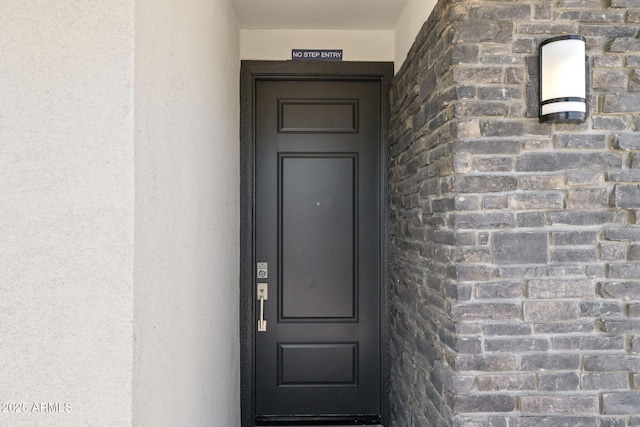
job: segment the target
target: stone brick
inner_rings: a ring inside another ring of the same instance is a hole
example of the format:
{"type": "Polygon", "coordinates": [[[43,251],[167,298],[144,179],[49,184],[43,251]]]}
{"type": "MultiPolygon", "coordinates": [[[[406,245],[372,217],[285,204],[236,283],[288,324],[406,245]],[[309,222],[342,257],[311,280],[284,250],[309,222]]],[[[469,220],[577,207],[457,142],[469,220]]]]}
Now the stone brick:
{"type": "Polygon", "coordinates": [[[624,25],[612,25],[590,24],[583,24],[581,27],[581,34],[587,38],[594,37],[621,38],[634,36],[637,30],[636,26],[624,25]]]}
{"type": "Polygon", "coordinates": [[[565,134],[556,135],[556,147],[559,148],[586,149],[602,149],[606,148],[606,135],[565,134]]]}
{"type": "Polygon", "coordinates": [[[531,328],[530,324],[512,323],[498,323],[494,324],[488,324],[484,325],[484,334],[491,336],[514,336],[531,335],[531,328]]]}
{"type": "Polygon", "coordinates": [[[579,9],[586,8],[590,9],[602,7],[602,0],[561,0],[558,5],[561,8],[579,9]]]}
{"type": "Polygon", "coordinates": [[[532,54],[536,51],[537,47],[534,40],[530,39],[518,39],[513,41],[513,52],[515,53],[532,54]]]}
{"type": "Polygon", "coordinates": [[[465,247],[463,248],[456,248],[452,253],[451,257],[455,262],[459,262],[482,263],[491,262],[492,257],[489,248],[485,247],[465,247]]]}
{"type": "Polygon", "coordinates": [[[455,176],[453,179],[453,190],[457,192],[466,193],[500,192],[514,190],[517,186],[517,178],[506,176],[494,176],[485,175],[481,176],[455,176]]]}
{"type": "Polygon", "coordinates": [[[488,66],[484,67],[465,67],[459,66],[453,69],[453,78],[455,82],[460,83],[468,82],[481,83],[500,83],[502,80],[503,72],[502,68],[488,66]]]}
{"type": "Polygon", "coordinates": [[[623,313],[621,305],[617,302],[597,300],[591,300],[589,301],[581,301],[580,304],[581,317],[593,317],[616,316],[622,315],[623,313]]]}
{"type": "Polygon", "coordinates": [[[640,334],[640,319],[628,319],[616,318],[614,319],[599,319],[596,324],[599,329],[604,332],[610,334],[640,334]]]}
{"type": "Polygon", "coordinates": [[[546,222],[546,215],[542,212],[520,212],[516,214],[517,222],[517,227],[543,227],[546,222]]]}
{"type": "Polygon", "coordinates": [[[489,374],[479,375],[477,378],[478,390],[483,391],[500,391],[523,390],[536,390],[536,379],[534,373],[502,373],[500,374],[489,374]]]}
{"type": "Polygon", "coordinates": [[[572,298],[580,298],[593,297],[595,294],[595,284],[589,279],[549,279],[543,280],[537,279],[529,280],[528,287],[528,297],[537,299],[572,298]]]}
{"type": "Polygon", "coordinates": [[[495,233],[493,239],[494,257],[494,261],[499,264],[527,264],[546,263],[548,260],[548,237],[546,233],[540,233],[521,232],[517,233],[495,233]]]}
{"type": "MultiPolygon", "coordinates": [[[[465,415],[457,415],[453,417],[450,423],[451,427],[486,427],[486,423],[483,416],[479,418],[465,415]]],[[[433,421],[426,426],[431,427],[433,421]]]]}
{"type": "Polygon", "coordinates": [[[628,91],[633,92],[635,92],[640,91],[640,70],[638,69],[634,69],[636,70],[632,70],[629,78],[628,91]]]}
{"type": "Polygon", "coordinates": [[[471,140],[458,141],[453,145],[453,149],[457,152],[463,152],[471,154],[518,154],[521,150],[522,142],[517,140],[487,139],[475,139],[471,140]]]}
{"type": "Polygon", "coordinates": [[[624,13],[620,12],[612,12],[608,13],[585,11],[563,11],[556,15],[556,19],[565,20],[587,22],[624,22],[624,13]]]}
{"type": "Polygon", "coordinates": [[[571,186],[600,186],[604,184],[604,173],[600,171],[571,170],[566,172],[567,184],[571,186]]]}
{"type": "Polygon", "coordinates": [[[593,128],[600,130],[600,129],[607,130],[619,130],[626,129],[628,125],[625,117],[609,116],[592,116],[593,128]]]}
{"type": "Polygon", "coordinates": [[[478,337],[459,337],[455,339],[454,350],[461,354],[478,354],[482,352],[482,348],[481,339],[478,337]]]}
{"type": "Polygon", "coordinates": [[[551,252],[551,262],[556,263],[583,263],[598,261],[598,252],[596,248],[554,248],[551,252]]]}
{"type": "Polygon", "coordinates": [[[611,2],[610,7],[615,8],[631,8],[640,7],[640,0],[611,0],[611,2]]]}
{"type": "Polygon", "coordinates": [[[546,190],[559,189],[563,187],[564,181],[563,176],[557,175],[550,176],[548,175],[527,175],[523,176],[518,176],[519,188],[523,190],[546,190]]]}
{"type": "MultiPolygon", "coordinates": [[[[472,99],[476,98],[477,91],[477,87],[470,85],[460,84],[455,86],[455,91],[457,99],[472,99]]],[[[462,138],[466,136],[460,136],[462,138]]]]}
{"type": "Polygon", "coordinates": [[[640,303],[631,303],[627,305],[627,315],[630,317],[640,317],[640,303]]]}
{"type": "MultiPolygon", "coordinates": [[[[611,42],[607,49],[609,52],[622,53],[636,52],[640,52],[640,39],[633,37],[618,37],[611,42]]],[[[617,1],[613,0],[611,1],[617,1]]]]}
{"type": "Polygon", "coordinates": [[[563,209],[565,201],[563,193],[559,192],[532,192],[528,193],[518,193],[509,196],[509,207],[516,210],[533,209],[539,210],[546,209],[563,209]]]}
{"type": "Polygon", "coordinates": [[[600,427],[625,427],[627,426],[626,419],[622,418],[604,417],[600,417],[600,427]]]}
{"type": "Polygon", "coordinates": [[[586,154],[570,152],[550,152],[548,153],[531,153],[524,154],[518,159],[517,166],[517,171],[530,172],[537,171],[542,172],[572,169],[605,168],[620,168],[622,165],[622,160],[620,156],[616,154],[598,152],[586,154]]]}
{"type": "Polygon", "coordinates": [[[579,266],[560,266],[547,265],[543,266],[520,266],[504,267],[500,268],[500,278],[511,278],[522,279],[523,277],[530,278],[535,278],[542,277],[551,278],[555,277],[559,278],[566,277],[584,277],[585,273],[584,268],[579,266]]]}
{"type": "Polygon", "coordinates": [[[524,74],[520,68],[516,67],[506,67],[505,70],[505,75],[504,80],[506,84],[518,84],[523,83],[524,79],[524,74]]]}
{"type": "Polygon", "coordinates": [[[573,301],[526,301],[523,305],[524,319],[527,321],[539,322],[552,321],[556,322],[561,321],[569,321],[578,319],[580,315],[579,304],[573,301]]]}
{"type": "Polygon", "coordinates": [[[550,212],[548,215],[548,221],[550,225],[565,225],[586,226],[590,226],[610,224],[624,224],[626,221],[626,217],[621,212],[601,211],[574,211],[570,212],[550,212]]]}
{"type": "Polygon", "coordinates": [[[584,371],[607,372],[627,371],[636,372],[640,371],[640,356],[619,354],[593,354],[593,355],[584,355],[584,371]]]}
{"type": "Polygon", "coordinates": [[[627,82],[626,77],[626,73],[622,71],[602,70],[595,70],[593,73],[593,79],[592,83],[594,90],[601,91],[613,91],[626,88],[627,82]]]}
{"type": "Polygon", "coordinates": [[[616,185],[614,192],[614,200],[616,208],[627,209],[640,208],[640,184],[638,185],[616,185]]]}
{"type": "Polygon", "coordinates": [[[519,100],[523,99],[522,91],[516,88],[498,87],[479,87],[478,90],[478,98],[482,100],[495,101],[515,100],[519,100]]]}
{"type": "Polygon", "coordinates": [[[453,409],[458,412],[464,413],[469,412],[509,412],[515,410],[516,406],[515,396],[510,395],[459,395],[454,397],[453,409]]]}
{"type": "Polygon", "coordinates": [[[640,242],[640,228],[633,228],[627,227],[625,228],[609,228],[605,229],[605,239],[613,241],[636,241],[640,242]]]}
{"type": "Polygon", "coordinates": [[[576,413],[599,413],[599,403],[598,396],[560,396],[556,397],[538,396],[523,396],[519,399],[522,412],[537,413],[550,413],[548,412],[573,414],[576,413]]]}
{"type": "Polygon", "coordinates": [[[572,189],[567,191],[566,205],[567,209],[577,209],[599,207],[606,207],[609,203],[609,196],[606,188],[578,188],[576,189],[572,189]]]}
{"type": "Polygon", "coordinates": [[[508,109],[508,105],[502,102],[480,101],[459,101],[454,103],[454,113],[455,117],[468,117],[491,116],[506,116],[508,109]]]}
{"type": "Polygon", "coordinates": [[[519,353],[537,351],[546,351],[549,347],[548,339],[536,338],[512,338],[514,337],[506,339],[485,339],[485,351],[490,352],[500,352],[519,353]]]}
{"type": "Polygon", "coordinates": [[[504,209],[507,205],[507,196],[503,195],[485,195],[483,198],[483,209],[489,210],[496,209],[504,209]]]}
{"type": "Polygon", "coordinates": [[[596,244],[598,237],[600,233],[597,231],[560,231],[552,233],[552,239],[553,245],[592,245],[596,244]]]}
{"type": "Polygon", "coordinates": [[[471,7],[469,13],[470,19],[475,20],[503,21],[526,20],[531,19],[531,6],[529,5],[508,4],[504,5],[490,5],[475,6],[471,7]]]}
{"type": "Polygon", "coordinates": [[[609,264],[608,267],[607,277],[614,279],[633,279],[640,280],[640,263],[628,263],[626,264],[609,264]]]}
{"type": "Polygon", "coordinates": [[[640,245],[632,245],[629,247],[628,258],[629,260],[633,260],[635,261],[640,260],[640,245]]]}
{"type": "Polygon", "coordinates": [[[611,282],[603,282],[598,285],[598,293],[604,298],[624,299],[639,300],[640,298],[640,285],[636,282],[621,282],[613,281],[611,282]]]}
{"type": "Polygon", "coordinates": [[[582,374],[582,388],[585,390],[606,390],[629,389],[629,375],[626,373],[613,372],[615,373],[590,373],[582,374]]]}
{"type": "Polygon", "coordinates": [[[640,183],[640,170],[624,170],[620,171],[611,171],[607,173],[607,182],[617,182],[640,183]]]}
{"type": "Polygon", "coordinates": [[[538,136],[550,135],[550,129],[540,124],[525,122],[514,120],[494,120],[486,119],[481,121],[481,130],[482,136],[489,137],[521,137],[529,135],[538,136]]]}
{"type": "Polygon", "coordinates": [[[459,21],[454,24],[454,32],[453,43],[467,42],[478,43],[485,41],[493,43],[505,43],[509,42],[513,33],[513,23],[506,21],[501,22],[479,21],[459,21]]]}
{"type": "Polygon", "coordinates": [[[595,329],[592,320],[588,321],[572,322],[566,323],[562,322],[558,323],[540,323],[534,324],[534,332],[541,334],[572,334],[593,333],[595,329]]]}
{"type": "Polygon", "coordinates": [[[579,32],[578,27],[576,23],[536,22],[523,24],[517,24],[517,29],[518,33],[527,34],[575,34],[579,32]]]}
{"type": "Polygon", "coordinates": [[[471,371],[494,372],[514,371],[516,367],[515,357],[511,355],[499,354],[494,354],[490,355],[459,355],[455,358],[454,367],[457,371],[471,371]]]}
{"type": "MultiPolygon", "coordinates": [[[[629,94],[607,95],[603,95],[603,100],[602,113],[607,113],[640,112],[640,93],[627,93],[629,94]]],[[[640,39],[635,39],[639,41],[640,39]]]]}
{"type": "Polygon", "coordinates": [[[539,391],[546,391],[554,392],[561,391],[577,391],[580,387],[580,378],[577,372],[550,372],[552,373],[538,372],[539,391]]]}
{"type": "Polygon", "coordinates": [[[636,391],[630,391],[626,392],[607,392],[602,394],[602,414],[619,414],[621,415],[636,414],[640,413],[640,392],[636,391]]]}
{"type": "Polygon", "coordinates": [[[493,213],[458,213],[451,215],[451,226],[457,229],[491,229],[510,228],[515,227],[516,224],[514,215],[512,213],[498,212],[493,213]]]}
{"type": "Polygon", "coordinates": [[[510,427],[514,426],[521,427],[603,427],[598,424],[598,417],[578,416],[570,416],[562,414],[555,414],[557,415],[533,416],[529,415],[510,418],[505,425],[498,427],[510,427]]]}
{"type": "Polygon", "coordinates": [[[606,336],[588,336],[586,337],[556,337],[552,338],[552,345],[554,350],[623,350],[625,343],[623,337],[619,336],[614,337],[606,336]]]}
{"type": "Polygon", "coordinates": [[[458,44],[453,46],[451,54],[452,56],[452,63],[455,64],[470,64],[468,63],[474,64],[478,62],[479,46],[476,44],[458,44]]]}
{"type": "Polygon", "coordinates": [[[593,62],[593,66],[596,68],[620,68],[624,67],[624,61],[622,56],[604,55],[596,55],[591,55],[593,62]]]}
{"type": "Polygon", "coordinates": [[[468,281],[472,282],[475,281],[485,281],[494,279],[498,277],[498,271],[492,267],[481,265],[453,265],[448,270],[448,277],[454,280],[463,282],[468,281]]]}
{"type": "Polygon", "coordinates": [[[489,299],[518,298],[524,296],[524,283],[520,282],[499,282],[497,283],[480,283],[475,286],[475,297],[478,299],[489,299]]]}
{"type": "Polygon", "coordinates": [[[614,135],[613,144],[615,148],[622,150],[640,150],[640,133],[632,133],[630,134],[618,134],[614,135]]]}
{"type": "Polygon", "coordinates": [[[495,320],[520,319],[520,308],[518,304],[498,303],[481,303],[463,304],[459,303],[452,305],[451,312],[452,320],[456,321],[461,320],[495,320]]]}

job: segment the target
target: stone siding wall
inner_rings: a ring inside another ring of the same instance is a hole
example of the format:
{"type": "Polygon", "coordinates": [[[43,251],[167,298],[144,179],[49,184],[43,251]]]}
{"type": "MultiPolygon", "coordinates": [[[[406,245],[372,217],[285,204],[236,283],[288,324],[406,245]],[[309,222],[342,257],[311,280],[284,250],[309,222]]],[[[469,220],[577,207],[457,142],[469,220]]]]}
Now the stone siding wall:
{"type": "Polygon", "coordinates": [[[391,197],[392,355],[392,426],[456,426],[483,427],[566,426],[611,427],[640,425],[640,43],[640,0],[579,0],[525,1],[441,0],[425,25],[393,85],[390,160],[391,197]],[[587,38],[590,116],[585,124],[539,124],[537,116],[538,44],[549,37],[579,33],[587,38]]]}

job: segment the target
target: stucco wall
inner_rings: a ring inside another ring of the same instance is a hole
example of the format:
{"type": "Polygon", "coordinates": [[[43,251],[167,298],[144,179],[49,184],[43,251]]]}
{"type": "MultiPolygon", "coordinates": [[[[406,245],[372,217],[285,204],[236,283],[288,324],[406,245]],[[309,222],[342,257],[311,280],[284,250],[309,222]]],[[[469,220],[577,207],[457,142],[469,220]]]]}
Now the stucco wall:
{"type": "Polygon", "coordinates": [[[228,0],[194,0],[186,3],[178,0],[136,0],[135,159],[136,176],[134,327],[134,426],[239,426],[239,332],[238,328],[239,178],[239,45],[235,17],[228,0]]]}
{"type": "Polygon", "coordinates": [[[343,49],[344,61],[392,61],[394,57],[394,32],[390,30],[360,30],[356,31],[346,30],[241,30],[241,58],[248,60],[291,60],[291,49],[343,49]]]}
{"type": "Polygon", "coordinates": [[[131,343],[132,339],[133,184],[133,44],[132,1],[126,0],[103,2],[61,2],[46,0],[0,1],[0,209],[0,404],[26,404],[22,407],[1,407],[13,411],[26,409],[26,413],[0,411],[0,426],[27,426],[126,426],[131,424],[132,379],[131,343]]]}
{"type": "Polygon", "coordinates": [[[414,43],[417,35],[435,7],[437,0],[407,0],[402,12],[396,24],[394,34],[394,59],[396,73],[399,70],[406,59],[409,51],[414,43]]]}

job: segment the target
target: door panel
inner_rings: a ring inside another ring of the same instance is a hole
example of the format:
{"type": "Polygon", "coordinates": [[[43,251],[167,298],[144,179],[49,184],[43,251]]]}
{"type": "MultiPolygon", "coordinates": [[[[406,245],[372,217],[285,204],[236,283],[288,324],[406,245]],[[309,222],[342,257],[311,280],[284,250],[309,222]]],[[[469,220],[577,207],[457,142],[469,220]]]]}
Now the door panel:
{"type": "MultiPolygon", "coordinates": [[[[381,415],[380,210],[380,149],[381,81],[257,80],[255,88],[255,156],[255,262],[268,262],[268,278],[256,279],[256,283],[269,283],[268,300],[263,302],[267,331],[255,331],[255,419],[257,426],[286,421],[303,423],[307,420],[347,421],[360,419],[379,420],[381,415]]],[[[259,316],[260,304],[256,304],[256,320],[259,316]]]]}
{"type": "Polygon", "coordinates": [[[281,320],[308,319],[355,318],[356,310],[354,303],[356,285],[355,262],[357,231],[354,226],[356,205],[354,183],[357,164],[355,155],[340,156],[336,155],[294,156],[286,155],[281,157],[281,203],[280,216],[282,234],[280,238],[282,246],[279,253],[282,277],[281,300],[281,320]]]}

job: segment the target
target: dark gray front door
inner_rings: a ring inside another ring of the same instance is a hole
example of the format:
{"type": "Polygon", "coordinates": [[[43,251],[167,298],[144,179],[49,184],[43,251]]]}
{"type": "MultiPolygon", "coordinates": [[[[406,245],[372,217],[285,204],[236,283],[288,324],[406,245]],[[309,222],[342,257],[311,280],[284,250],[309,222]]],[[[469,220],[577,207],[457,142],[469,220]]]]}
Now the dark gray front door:
{"type": "Polygon", "coordinates": [[[255,263],[267,263],[267,273],[255,274],[256,296],[258,284],[268,284],[268,298],[263,303],[266,331],[257,331],[261,303],[255,302],[255,420],[257,425],[277,425],[288,422],[324,422],[331,423],[380,422],[381,406],[380,211],[381,82],[377,80],[257,80],[255,87],[255,263]]]}

